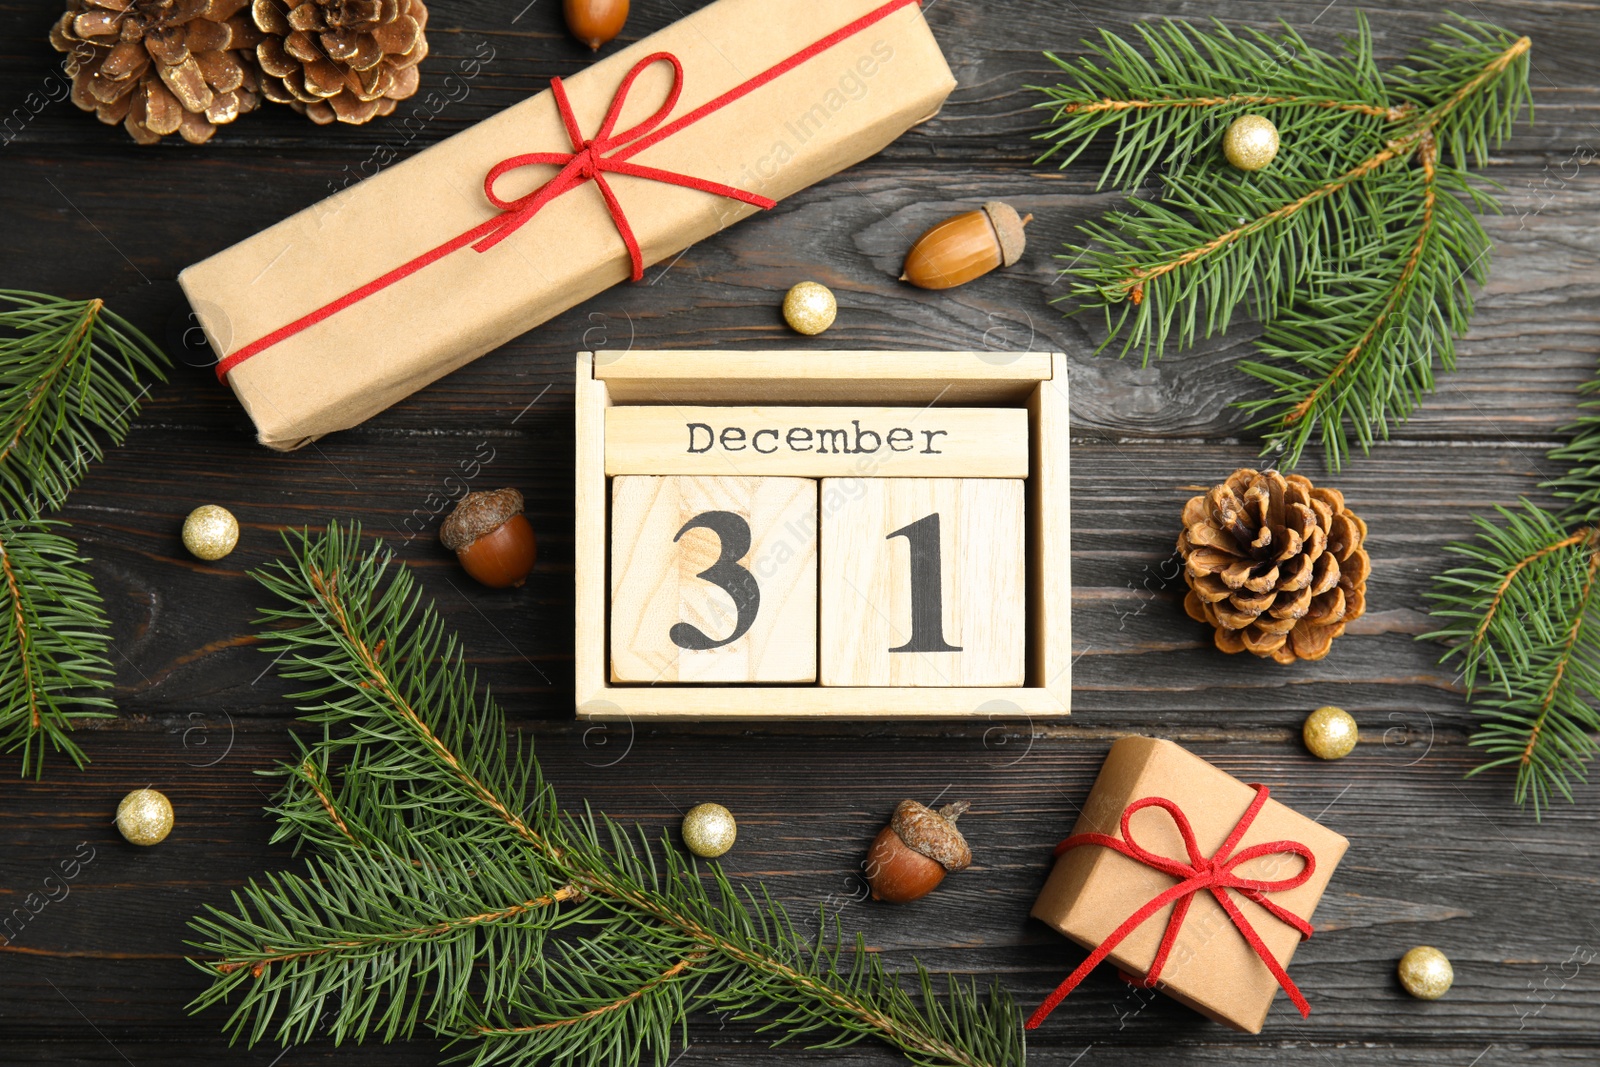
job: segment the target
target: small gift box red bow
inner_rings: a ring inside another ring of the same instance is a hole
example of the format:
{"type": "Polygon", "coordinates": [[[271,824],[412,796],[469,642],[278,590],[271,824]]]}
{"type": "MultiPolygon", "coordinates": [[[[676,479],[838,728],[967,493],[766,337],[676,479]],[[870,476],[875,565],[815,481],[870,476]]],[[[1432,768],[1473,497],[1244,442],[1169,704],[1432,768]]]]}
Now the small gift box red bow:
{"type": "Polygon", "coordinates": [[[1126,738],[1114,744],[1072,835],[1056,847],[1057,863],[1032,913],[1092,951],[1030,1018],[1029,1029],[1037,1027],[1095,966],[1108,958],[1125,972],[1142,976],[1135,984],[1158,989],[1218,1021],[1249,1032],[1259,1032],[1275,992],[1281,986],[1304,1016],[1311,1008],[1286,971],[1297,942],[1311,935],[1310,916],[1347,846],[1346,839],[1273,800],[1265,786],[1245,784],[1172,743],[1148,738],[1126,738]],[[1140,819],[1140,839],[1135,839],[1135,815],[1156,808],[1167,817],[1140,819]]]}

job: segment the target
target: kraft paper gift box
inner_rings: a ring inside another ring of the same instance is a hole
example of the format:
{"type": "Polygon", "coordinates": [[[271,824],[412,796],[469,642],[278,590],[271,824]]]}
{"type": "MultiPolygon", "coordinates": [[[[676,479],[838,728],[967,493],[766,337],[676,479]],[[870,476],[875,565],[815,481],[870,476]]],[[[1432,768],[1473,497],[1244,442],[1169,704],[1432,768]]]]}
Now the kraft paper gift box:
{"type": "MultiPolygon", "coordinates": [[[[1256,798],[1256,790],[1172,742],[1133,736],[1114,743],[1072,833],[1096,833],[1120,838],[1123,811],[1146,796],[1165,798],[1185,814],[1202,856],[1214,856],[1256,798]]],[[[1167,958],[1156,988],[1204,1015],[1239,1030],[1258,1034],[1281,985],[1208,889],[1197,892],[1167,958]]],[[[1085,948],[1095,949],[1144,904],[1180,883],[1180,878],[1102,845],[1084,844],[1061,853],[1031,913],[1085,948]]],[[[1298,887],[1264,894],[1273,904],[1308,922],[1348,844],[1345,838],[1269,797],[1230,854],[1269,842],[1296,842],[1314,855],[1314,873],[1298,887]]],[[[1145,977],[1156,955],[1176,901],[1158,911],[1120,942],[1105,961],[1131,976],[1145,977]]],[[[1298,930],[1237,890],[1223,889],[1285,972],[1302,935],[1298,930]]],[[[1153,805],[1137,811],[1129,821],[1137,844],[1157,856],[1185,861],[1190,857],[1173,817],[1153,805]]],[[[1280,852],[1240,863],[1236,873],[1254,880],[1293,880],[1303,870],[1300,856],[1280,852]]],[[[1043,1007],[1031,1026],[1049,1012],[1043,1007]]]]}
{"type": "MultiPolygon", "coordinates": [[[[600,167],[637,242],[639,261],[633,261],[600,184],[579,168],[572,186],[481,252],[468,237],[502,217],[484,189],[485,178],[500,162],[535,153],[576,154],[552,89],[544,91],[182,272],[179,280],[220,361],[219,366],[270,448],[292,449],[329,432],[353,426],[436,379],[575,305],[762,208],[730,196],[600,167]],[[455,247],[397,280],[387,277],[455,241],[455,247]]],[[[613,137],[648,121],[671,97],[675,69],[667,60],[650,63],[627,85],[630,71],[655,53],[671,53],[681,65],[681,97],[643,141],[668,131],[626,161],[777,201],[878,152],[910,127],[934,116],[956,84],[915,0],[721,0],[562,81],[581,142],[598,137],[619,89],[625,98],[613,137]],[[781,65],[777,75],[684,126],[671,124],[781,65]],[[784,62],[821,42],[827,45],[791,67],[784,62]]],[[[492,188],[503,205],[531,195],[563,167],[523,162],[497,175],[492,188]]],[[[600,157],[627,150],[629,142],[596,148],[600,157]]]]}

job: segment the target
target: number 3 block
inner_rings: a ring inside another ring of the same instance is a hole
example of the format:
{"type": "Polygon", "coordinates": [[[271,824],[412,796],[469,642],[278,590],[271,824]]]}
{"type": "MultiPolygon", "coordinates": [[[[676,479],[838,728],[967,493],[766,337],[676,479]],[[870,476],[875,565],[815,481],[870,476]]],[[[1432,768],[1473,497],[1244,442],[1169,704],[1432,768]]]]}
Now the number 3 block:
{"type": "Polygon", "coordinates": [[[822,484],[821,679],[824,686],[1019,686],[1025,681],[1024,482],[1000,479],[825,479],[822,484]]]}
{"type": "Polygon", "coordinates": [[[613,479],[611,583],[611,674],[614,682],[815,682],[817,661],[817,481],[796,478],[674,477],[619,476],[613,479]]]}

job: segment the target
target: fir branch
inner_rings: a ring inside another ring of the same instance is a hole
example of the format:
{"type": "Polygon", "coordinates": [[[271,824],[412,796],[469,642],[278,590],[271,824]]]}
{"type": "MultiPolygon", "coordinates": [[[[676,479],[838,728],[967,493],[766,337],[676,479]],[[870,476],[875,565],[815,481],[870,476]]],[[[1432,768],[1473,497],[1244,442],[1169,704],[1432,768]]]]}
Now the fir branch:
{"type": "Polygon", "coordinates": [[[1240,36],[1214,19],[1209,33],[1186,23],[1170,21],[1135,26],[1148,57],[1118,35],[1102,29],[1099,42],[1082,42],[1087,55],[1073,63],[1045,53],[1070,79],[1070,84],[1030,87],[1047,97],[1035,106],[1051,113],[1052,126],[1037,137],[1052,144],[1037,162],[1055,158],[1062,169],[1074,162],[1100,134],[1110,131],[1115,137],[1098,186],[1134,193],[1159,165],[1169,178],[1180,179],[1198,162],[1215,156],[1213,144],[1221,122],[1263,107],[1308,108],[1335,117],[1397,119],[1372,56],[1371,38],[1364,20],[1346,55],[1337,58],[1312,47],[1286,24],[1276,39],[1252,29],[1240,36]]]}
{"type": "Polygon", "coordinates": [[[1565,473],[1545,485],[1556,497],[1568,501],[1568,509],[1577,522],[1594,523],[1600,520],[1600,396],[1600,376],[1580,385],[1579,394],[1590,398],[1580,402],[1580,417],[1564,431],[1572,435],[1568,444],[1549,453],[1548,459],[1569,466],[1565,473]]]}
{"type": "Polygon", "coordinates": [[[267,967],[323,956],[363,951],[399,940],[432,940],[447,937],[467,928],[484,926],[513,920],[581,896],[574,887],[564,886],[554,892],[493,910],[449,917],[425,926],[389,931],[357,938],[323,942],[286,950],[264,945],[257,958],[251,959],[248,955],[217,964],[215,971],[225,976],[247,966],[254,977],[260,977],[267,967]]]}
{"type": "Polygon", "coordinates": [[[336,830],[353,845],[360,845],[361,843],[337,809],[331,796],[332,786],[325,769],[318,765],[313,756],[307,755],[297,768],[297,773],[306,780],[312,793],[321,805],[325,814],[336,830]]]}
{"type": "Polygon", "coordinates": [[[105,654],[109,645],[109,627],[97,593],[73,542],[56,532],[67,524],[42,520],[24,522],[0,516],[0,750],[22,752],[22,774],[41,774],[47,748],[64,753],[80,767],[87,761],[69,734],[78,720],[110,717],[111,701],[97,694],[111,687],[114,671],[105,654]]]}
{"type": "Polygon", "coordinates": [[[271,875],[193,922],[213,985],[194,1004],[199,1008],[240,995],[227,1026],[250,1040],[304,1041],[325,1013],[336,1037],[405,1036],[421,1027],[469,1044],[474,1064],[613,1063],[649,1057],[662,1064],[687,1012],[723,1010],[760,1018],[789,1038],[816,1034],[824,1048],[876,1036],[922,1065],[1021,1067],[1024,1045],[1015,1008],[998,988],[986,999],[973,984],[953,982],[942,1001],[919,966],[920,996],[912,996],[860,942],[848,952],[823,929],[814,942],[798,934],[781,904],[738,892],[714,863],[703,873],[667,842],[660,850],[600,814],[559,812],[530,755],[509,751],[500,710],[465,669],[459,647],[403,569],[380,546],[362,553],[358,532],[333,528],[290,540],[291,558],[257,575],[281,603],[268,611],[267,651],[280,656],[279,673],[312,683],[302,710],[323,734],[282,770],[287,781],[277,803],[280,831],[317,851],[306,875],[271,875]]]}
{"type": "Polygon", "coordinates": [[[1438,198],[1435,161],[1436,150],[1430,134],[1424,138],[1418,153],[1420,167],[1422,196],[1421,217],[1416,237],[1393,284],[1388,286],[1378,310],[1356,342],[1288,413],[1281,417],[1286,425],[1304,422],[1328,391],[1338,385],[1362,356],[1372,350],[1373,344],[1412,289],[1425,253],[1430,247],[1438,223],[1436,211],[1438,198]]]}
{"type": "Polygon", "coordinates": [[[615,998],[578,1014],[515,1026],[497,1026],[481,1025],[473,1028],[471,1032],[478,1037],[507,1037],[560,1029],[585,1024],[610,1013],[622,1010],[643,996],[678,977],[685,971],[704,960],[708,953],[697,951],[685,956],[663,971],[615,998]]]}
{"type": "Polygon", "coordinates": [[[111,687],[114,671],[105,654],[110,644],[109,623],[77,547],[63,533],[66,523],[41,519],[44,509],[60,507],[92,461],[102,456],[102,438],[120,444],[150,380],[161,380],[168,359],[147,338],[97,300],[71,301],[31,292],[0,290],[0,616],[0,750],[22,752],[22,774],[41,774],[47,749],[64,752],[81,768],[87,760],[68,735],[77,720],[108,717],[112,702],[97,694],[111,687]]]}
{"type": "Polygon", "coordinates": [[[1585,780],[1584,766],[1598,748],[1592,732],[1600,728],[1595,702],[1600,696],[1600,607],[1595,604],[1595,579],[1600,570],[1600,531],[1589,525],[1572,531],[1559,515],[1525,501],[1518,512],[1500,508],[1501,524],[1478,519],[1481,533],[1474,542],[1449,546],[1466,563],[1436,577],[1433,615],[1447,624],[1427,637],[1452,643],[1444,661],[1459,661],[1471,704],[1484,723],[1470,741],[1492,757],[1470,773],[1508,766],[1515,768],[1514,800],[1531,804],[1538,818],[1557,792],[1571,801],[1571,782],[1585,780]]]}
{"type": "MultiPolygon", "coordinates": [[[[1445,624],[1425,637],[1448,643],[1443,662],[1458,661],[1470,705],[1483,722],[1470,741],[1492,757],[1471,773],[1507,766],[1515,768],[1514,799],[1541,815],[1557,793],[1572,801],[1572,783],[1586,781],[1586,765],[1600,748],[1600,607],[1595,596],[1600,554],[1595,472],[1600,470],[1600,432],[1593,399],[1584,401],[1569,444],[1549,452],[1549,460],[1573,464],[1566,473],[1543,485],[1568,504],[1560,511],[1524,501],[1518,510],[1498,508],[1499,522],[1476,517],[1479,534],[1473,541],[1448,546],[1447,551],[1466,562],[1435,577],[1432,616],[1445,624]]],[[[1588,395],[1600,390],[1599,376],[1582,387],[1588,395]]]]}
{"type": "Polygon", "coordinates": [[[308,574],[311,588],[324,612],[320,617],[339,640],[343,648],[354,653],[366,677],[359,685],[376,694],[385,710],[410,730],[434,760],[443,765],[466,794],[465,799],[479,801],[521,838],[538,847],[553,859],[559,858],[559,852],[506,804],[485,782],[477,777],[436,733],[382,665],[379,655],[388,638],[383,638],[370,648],[352,614],[352,607],[340,586],[341,576],[350,574],[350,568],[342,567],[325,571],[313,565],[308,574]]]}
{"type": "Polygon", "coordinates": [[[70,301],[32,292],[0,290],[0,457],[0,510],[15,515],[35,515],[45,508],[61,507],[89,463],[102,457],[102,438],[120,445],[150,381],[163,381],[169,360],[147,337],[106,308],[101,300],[70,301]]]}
{"type": "Polygon", "coordinates": [[[1070,83],[1041,89],[1053,124],[1039,136],[1053,145],[1041,158],[1071,163],[1101,134],[1114,136],[1100,183],[1135,193],[1158,165],[1164,168],[1159,199],[1142,199],[1082,228],[1084,238],[1060,255],[1073,282],[1063,300],[1106,313],[1108,346],[1149,360],[1227,329],[1237,309],[1245,308],[1265,324],[1261,359],[1240,369],[1273,387],[1271,396],[1243,402],[1286,469],[1297,465],[1310,441],[1320,437],[1330,469],[1346,462],[1352,440],[1365,451],[1434,389],[1434,367],[1453,368],[1455,338],[1467,330],[1473,306],[1468,281],[1486,278],[1489,239],[1472,211],[1498,210],[1492,198],[1472,184],[1468,163],[1482,165],[1527,103],[1528,42],[1485,23],[1457,18],[1408,60],[1386,72],[1378,70],[1365,17],[1339,57],[1314,49],[1287,26],[1276,39],[1252,31],[1240,37],[1218,22],[1206,31],[1180,22],[1138,28],[1144,52],[1109,32],[1076,64],[1049,57],[1070,75],[1070,83]],[[1281,129],[1282,149],[1267,171],[1247,175],[1222,159],[1221,133],[1232,120],[1246,113],[1265,113],[1281,129]]]}
{"type": "Polygon", "coordinates": [[[399,853],[380,846],[311,859],[306,875],[277,872],[234,893],[235,912],[218,909],[191,924],[219,958],[200,965],[215,981],[196,1001],[197,1008],[242,992],[242,1001],[230,1019],[229,1030],[253,1044],[270,1034],[286,1044],[304,1042],[325,1027],[339,1041],[377,1036],[386,1041],[412,1036],[424,1019],[461,1017],[477,996],[505,997],[523,973],[543,967],[542,952],[552,931],[586,919],[594,909],[577,900],[573,890],[554,884],[516,848],[489,853],[445,840],[399,853]]]}

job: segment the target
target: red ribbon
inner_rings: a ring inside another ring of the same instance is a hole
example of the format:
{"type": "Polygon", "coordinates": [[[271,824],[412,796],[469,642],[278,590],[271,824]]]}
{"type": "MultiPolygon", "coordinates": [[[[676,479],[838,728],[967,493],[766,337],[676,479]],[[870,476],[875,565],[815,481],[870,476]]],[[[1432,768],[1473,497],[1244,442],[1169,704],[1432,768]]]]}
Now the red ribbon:
{"type": "Polygon", "coordinates": [[[704,179],[629,162],[632,157],[804,63],[900,9],[918,4],[922,0],[889,0],[877,9],[815,42],[700,107],[663,126],[681,96],[684,72],[680,59],[667,52],[657,52],[636,63],[621,83],[598,133],[592,138],[583,137],[560,78],[552,78],[551,91],[572,146],[572,152],[539,152],[510,157],[491,168],[484,181],[485,196],[501,213],[314,311],[233,352],[218,362],[217,376],[220,381],[237,365],[469,245],[477,252],[486,252],[521,228],[554,199],[593,180],[598,187],[630,257],[632,280],[642,279],[644,258],[625,212],[605,174],[609,172],[691,188],[769,209],[777,204],[770,198],[704,179]],[[671,63],[675,75],[666,101],[651,117],[620,133],[613,132],[633,83],[648,66],[663,61],[671,63]],[[510,170],[532,165],[554,165],[562,168],[556,176],[531,193],[509,202],[494,193],[495,180],[510,170]]]}
{"type": "Polygon", "coordinates": [[[1309,847],[1294,841],[1275,841],[1254,845],[1235,854],[1234,850],[1268,799],[1269,791],[1265,785],[1252,784],[1257,794],[1222,846],[1210,858],[1202,855],[1187,818],[1174,802],[1158,797],[1146,797],[1129,804],[1121,816],[1121,839],[1100,833],[1075,834],[1056,846],[1055,856],[1084,845],[1104,846],[1182,881],[1150,900],[1107,937],[1038,1008],[1025,1025],[1030,1030],[1039,1027],[1070,992],[1131,933],[1161,909],[1176,901],[1158,950],[1145,978],[1135,983],[1149,989],[1155,987],[1197,891],[1208,889],[1302,1014],[1308,1017],[1311,1007],[1226,890],[1232,889],[1266,909],[1274,917],[1298,930],[1304,940],[1314,932],[1308,922],[1265,897],[1265,893],[1291,890],[1304,884],[1315,871],[1315,859],[1309,847]],[[1176,860],[1150,852],[1133,839],[1130,822],[1134,813],[1152,805],[1168,811],[1183,838],[1190,861],[1176,860]],[[1303,858],[1303,867],[1294,877],[1272,880],[1246,878],[1234,873],[1236,867],[1267,855],[1292,855],[1303,858]]]}
{"type": "Polygon", "coordinates": [[[639,61],[622,81],[598,133],[588,140],[582,136],[560,77],[552,78],[551,91],[573,147],[573,153],[535,153],[513,156],[495,165],[483,181],[486,198],[505,213],[494,220],[494,228],[472,246],[479,252],[487,251],[528,222],[550,201],[591,180],[597,185],[631,257],[633,281],[643,278],[643,256],[624,211],[604,173],[608,171],[688,187],[770,209],[777,201],[729,186],[678,173],[627,162],[628,151],[619,151],[610,157],[605,154],[643,138],[661,124],[676,106],[682,90],[683,68],[680,59],[668,52],[658,52],[639,61]],[[672,86],[665,102],[652,116],[622,133],[613,132],[634,81],[648,67],[661,60],[671,64],[674,72],[672,86]],[[528,165],[559,165],[563,170],[536,191],[514,201],[504,201],[493,192],[496,180],[507,172],[528,165]]]}

